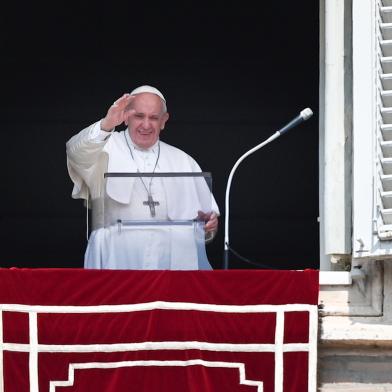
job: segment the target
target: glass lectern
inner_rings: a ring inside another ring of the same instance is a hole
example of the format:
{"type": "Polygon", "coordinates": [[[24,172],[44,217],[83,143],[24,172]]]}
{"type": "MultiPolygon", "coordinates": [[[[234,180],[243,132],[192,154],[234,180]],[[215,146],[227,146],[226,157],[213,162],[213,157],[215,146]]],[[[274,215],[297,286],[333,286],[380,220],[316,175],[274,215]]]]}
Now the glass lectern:
{"type": "Polygon", "coordinates": [[[106,173],[100,198],[93,202],[92,217],[93,229],[100,238],[102,257],[109,265],[114,262],[121,267],[136,269],[211,269],[206,254],[204,224],[212,210],[212,183],[211,174],[206,172],[188,173],[106,173]]]}

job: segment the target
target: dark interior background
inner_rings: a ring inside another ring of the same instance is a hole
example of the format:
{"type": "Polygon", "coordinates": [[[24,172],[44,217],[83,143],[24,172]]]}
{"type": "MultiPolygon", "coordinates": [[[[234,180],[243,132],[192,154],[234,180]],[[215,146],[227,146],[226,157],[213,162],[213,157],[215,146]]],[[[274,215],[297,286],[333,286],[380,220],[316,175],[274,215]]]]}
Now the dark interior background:
{"type": "MultiPolygon", "coordinates": [[[[136,4],[96,3],[83,1],[76,3],[56,1],[43,6],[36,3],[12,4],[1,14],[2,92],[1,136],[2,140],[1,267],[82,267],[85,247],[85,211],[81,201],[71,199],[72,185],[66,170],[65,142],[75,133],[104,116],[109,105],[119,96],[142,84],[150,84],[159,88],[166,97],[171,117],[161,139],[183,149],[195,158],[204,170],[212,172],[214,193],[222,213],[220,231],[213,243],[208,246],[209,259],[215,268],[222,268],[224,199],[228,175],[235,161],[245,152],[268,137],[306,107],[311,107],[315,114],[310,120],[251,156],[240,165],[232,184],[230,222],[230,240],[233,248],[252,261],[276,268],[298,269],[319,267],[318,203],[318,2],[225,2],[219,3],[185,2],[181,5],[169,2],[136,4]]],[[[257,268],[231,255],[230,268],[257,268]]]]}

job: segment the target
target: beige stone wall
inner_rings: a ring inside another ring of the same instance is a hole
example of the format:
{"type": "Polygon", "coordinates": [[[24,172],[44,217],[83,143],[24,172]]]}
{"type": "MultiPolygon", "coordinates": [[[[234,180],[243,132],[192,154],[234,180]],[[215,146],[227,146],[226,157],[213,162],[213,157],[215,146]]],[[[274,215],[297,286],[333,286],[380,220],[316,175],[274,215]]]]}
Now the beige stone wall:
{"type": "Polygon", "coordinates": [[[320,293],[320,303],[324,304],[320,312],[320,331],[318,353],[318,383],[320,392],[346,391],[351,392],[357,391],[362,392],[392,392],[392,261],[378,262],[370,261],[363,265],[364,276],[358,281],[354,280],[352,285],[344,287],[321,286],[320,293]]]}

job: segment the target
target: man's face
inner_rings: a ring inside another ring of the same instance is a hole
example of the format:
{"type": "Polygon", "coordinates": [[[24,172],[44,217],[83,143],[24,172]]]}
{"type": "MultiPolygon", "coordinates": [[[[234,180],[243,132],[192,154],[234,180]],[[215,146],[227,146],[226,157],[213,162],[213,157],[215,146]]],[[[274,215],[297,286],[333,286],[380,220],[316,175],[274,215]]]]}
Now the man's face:
{"type": "Polygon", "coordinates": [[[148,148],[155,144],[159,137],[160,132],[164,129],[165,124],[169,116],[168,113],[163,113],[163,102],[157,95],[150,93],[142,93],[136,95],[132,102],[131,107],[132,111],[126,122],[128,125],[130,136],[133,142],[140,148],[148,148]]]}

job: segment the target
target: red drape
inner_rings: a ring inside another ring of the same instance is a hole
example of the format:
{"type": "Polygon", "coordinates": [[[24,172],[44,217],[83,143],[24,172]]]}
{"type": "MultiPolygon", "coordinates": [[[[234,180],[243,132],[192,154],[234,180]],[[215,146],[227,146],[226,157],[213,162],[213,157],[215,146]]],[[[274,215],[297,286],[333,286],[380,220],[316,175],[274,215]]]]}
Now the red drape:
{"type": "Polygon", "coordinates": [[[107,271],[75,269],[0,269],[0,301],[2,332],[0,336],[0,391],[3,383],[5,392],[38,390],[44,392],[113,391],[224,391],[305,392],[315,385],[315,366],[317,342],[318,271],[265,271],[261,270],[197,271],[107,271]]]}

